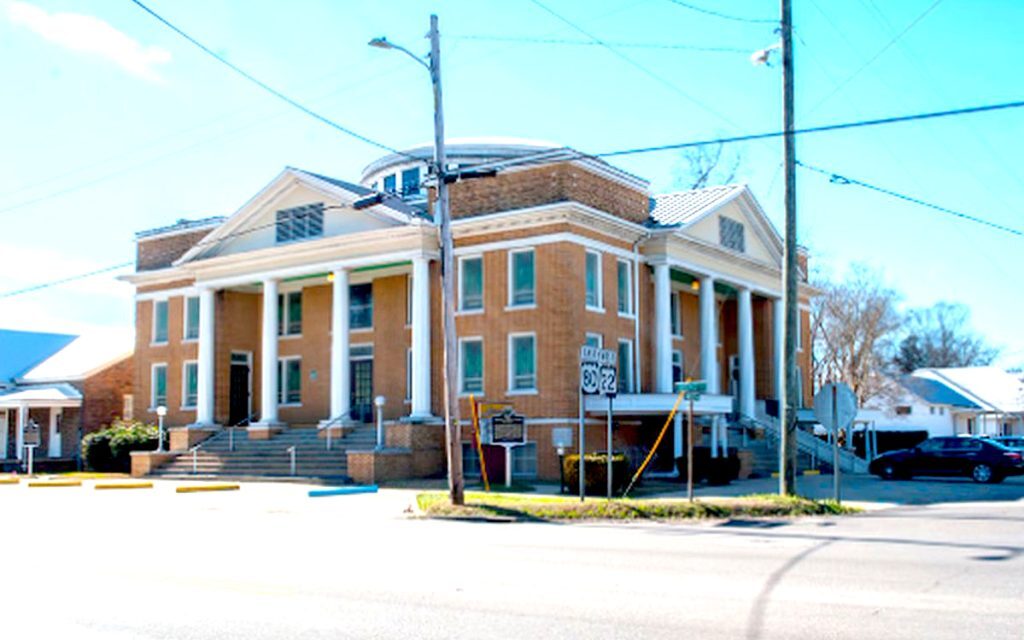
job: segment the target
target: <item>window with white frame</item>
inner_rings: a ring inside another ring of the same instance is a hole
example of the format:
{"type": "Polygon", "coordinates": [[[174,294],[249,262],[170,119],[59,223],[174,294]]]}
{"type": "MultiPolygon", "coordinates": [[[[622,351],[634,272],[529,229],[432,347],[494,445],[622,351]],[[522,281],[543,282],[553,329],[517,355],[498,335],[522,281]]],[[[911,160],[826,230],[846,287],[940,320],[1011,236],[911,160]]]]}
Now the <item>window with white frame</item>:
{"type": "Polygon", "coordinates": [[[420,168],[418,167],[402,170],[402,195],[408,197],[420,194],[420,168]]]}
{"type": "Polygon", "coordinates": [[[483,392],[483,342],[481,338],[466,338],[459,341],[460,384],[459,388],[461,393],[470,393],[479,394],[483,392]]]}
{"type": "Polygon", "coordinates": [[[153,321],[152,344],[166,344],[168,341],[168,300],[157,300],[153,302],[153,321]]]}
{"type": "Polygon", "coordinates": [[[195,408],[197,404],[198,386],[198,365],[196,361],[187,361],[183,363],[182,380],[182,409],[189,409],[195,408]]]}
{"type": "Polygon", "coordinates": [[[200,313],[199,304],[199,298],[194,296],[189,296],[184,298],[184,322],[183,337],[185,341],[198,339],[199,335],[199,317],[200,313]]]}
{"type": "Polygon", "coordinates": [[[588,332],[585,337],[585,345],[599,349],[603,347],[603,335],[596,333],[590,333],[588,332]]]}
{"type": "Polygon", "coordinates": [[[411,400],[413,383],[412,379],[413,363],[413,350],[408,347],[406,355],[406,377],[405,400],[411,400]]]}
{"type": "Polygon", "coordinates": [[[509,306],[527,306],[534,305],[536,301],[535,292],[535,256],[533,248],[509,252],[509,290],[509,306]]]}
{"type": "Polygon", "coordinates": [[[389,193],[397,193],[397,180],[396,178],[397,174],[391,174],[383,177],[383,191],[389,193]]]}
{"type": "Polygon", "coordinates": [[[512,471],[511,475],[515,478],[535,478],[537,475],[537,447],[536,442],[529,442],[512,449],[512,471]]]}
{"type": "Polygon", "coordinates": [[[372,283],[350,285],[350,329],[368,329],[373,327],[373,294],[372,283]]]}
{"type": "Polygon", "coordinates": [[[310,204],[277,211],[276,216],[276,243],[283,243],[323,236],[323,225],[324,203],[310,204]]]}
{"type": "Polygon", "coordinates": [[[601,290],[601,257],[599,253],[592,251],[587,251],[585,259],[585,285],[586,307],[598,310],[602,309],[601,290]]]}
{"type": "Polygon", "coordinates": [[[532,333],[527,334],[509,334],[509,390],[513,392],[536,391],[536,336],[532,333]]]}
{"type": "Polygon", "coordinates": [[[150,407],[154,409],[161,406],[167,406],[167,365],[163,363],[153,364],[151,368],[151,402],[150,407]]]}
{"type": "Polygon", "coordinates": [[[633,295],[632,266],[630,262],[626,260],[617,260],[617,269],[618,311],[620,315],[633,315],[633,295]]]}
{"type": "Polygon", "coordinates": [[[673,336],[679,337],[683,337],[683,331],[681,319],[681,297],[680,293],[675,291],[670,294],[670,318],[671,332],[673,336]]]}
{"type": "Polygon", "coordinates": [[[744,224],[724,216],[719,216],[719,226],[720,244],[725,247],[741,253],[745,253],[745,247],[744,224]]]}
{"type": "Polygon", "coordinates": [[[683,352],[679,350],[672,350],[672,380],[673,384],[681,382],[684,380],[684,367],[683,352]]]}
{"type": "Polygon", "coordinates": [[[284,336],[301,335],[302,331],[302,291],[295,291],[278,295],[278,336],[284,336]]]}
{"type": "Polygon", "coordinates": [[[632,393],[634,389],[633,378],[633,344],[631,340],[620,339],[618,343],[618,393],[632,393]]]}
{"type": "Polygon", "coordinates": [[[280,405],[296,405],[301,404],[301,383],[302,379],[301,372],[301,357],[295,356],[291,356],[278,359],[278,379],[277,383],[278,401],[280,405]]]}
{"type": "Polygon", "coordinates": [[[410,327],[412,323],[413,295],[413,280],[412,276],[406,276],[406,325],[410,327]]]}
{"type": "Polygon", "coordinates": [[[482,257],[476,256],[474,257],[464,257],[459,260],[459,310],[464,311],[483,310],[483,270],[482,257]]]}

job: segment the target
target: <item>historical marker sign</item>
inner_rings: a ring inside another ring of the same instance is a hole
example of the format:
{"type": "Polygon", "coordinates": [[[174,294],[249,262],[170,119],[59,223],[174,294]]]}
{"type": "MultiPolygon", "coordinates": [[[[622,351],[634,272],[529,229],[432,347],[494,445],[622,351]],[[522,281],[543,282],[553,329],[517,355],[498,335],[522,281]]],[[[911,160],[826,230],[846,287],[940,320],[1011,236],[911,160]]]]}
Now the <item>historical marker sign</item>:
{"type": "Polygon", "coordinates": [[[31,421],[25,426],[24,431],[23,442],[24,446],[39,446],[41,443],[40,427],[33,421],[31,421]]]}
{"type": "Polygon", "coordinates": [[[526,439],[525,426],[525,420],[524,416],[510,412],[496,415],[491,418],[492,438],[492,443],[497,444],[519,444],[524,443],[526,439]]]}

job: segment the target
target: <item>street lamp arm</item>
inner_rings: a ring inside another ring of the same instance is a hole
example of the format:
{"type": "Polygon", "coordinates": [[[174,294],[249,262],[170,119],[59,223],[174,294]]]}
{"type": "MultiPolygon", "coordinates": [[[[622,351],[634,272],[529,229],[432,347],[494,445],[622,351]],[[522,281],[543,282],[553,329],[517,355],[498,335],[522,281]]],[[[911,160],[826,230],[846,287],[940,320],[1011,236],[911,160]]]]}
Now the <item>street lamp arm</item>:
{"type": "Polygon", "coordinates": [[[373,38],[368,43],[369,46],[377,48],[395,50],[402,52],[414,60],[430,72],[432,67],[421,57],[416,55],[404,47],[396,44],[390,41],[385,37],[373,38]]]}

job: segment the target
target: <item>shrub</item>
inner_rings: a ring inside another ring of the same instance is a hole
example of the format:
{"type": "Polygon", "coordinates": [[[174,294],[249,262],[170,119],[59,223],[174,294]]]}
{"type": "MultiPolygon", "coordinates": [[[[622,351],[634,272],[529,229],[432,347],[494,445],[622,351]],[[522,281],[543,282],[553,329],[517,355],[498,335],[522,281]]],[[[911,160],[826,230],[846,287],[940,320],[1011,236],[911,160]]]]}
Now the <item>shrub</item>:
{"type": "Polygon", "coordinates": [[[156,426],[138,421],[125,421],[117,419],[108,427],[84,437],[82,441],[82,457],[87,467],[92,471],[105,472],[130,472],[131,463],[130,452],[135,451],[151,451],[156,449],[158,444],[158,430],[156,426]]]}
{"type": "MultiPolygon", "coordinates": [[[[695,484],[705,480],[712,485],[724,485],[738,478],[740,467],[740,461],[735,449],[730,449],[728,457],[718,458],[712,458],[710,447],[701,446],[693,448],[694,462],[693,477],[695,484]]],[[[682,482],[686,482],[687,470],[687,462],[685,457],[681,457],[676,459],[679,477],[682,482]]]]}
{"type": "MultiPolygon", "coordinates": [[[[585,455],[585,489],[587,495],[603,496],[607,494],[607,465],[608,457],[605,452],[585,455]]],[[[621,495],[629,481],[631,477],[629,460],[625,454],[617,453],[612,455],[613,495],[621,495]]],[[[579,486],[579,454],[570,454],[563,457],[563,469],[565,481],[570,491],[579,486]]]]}

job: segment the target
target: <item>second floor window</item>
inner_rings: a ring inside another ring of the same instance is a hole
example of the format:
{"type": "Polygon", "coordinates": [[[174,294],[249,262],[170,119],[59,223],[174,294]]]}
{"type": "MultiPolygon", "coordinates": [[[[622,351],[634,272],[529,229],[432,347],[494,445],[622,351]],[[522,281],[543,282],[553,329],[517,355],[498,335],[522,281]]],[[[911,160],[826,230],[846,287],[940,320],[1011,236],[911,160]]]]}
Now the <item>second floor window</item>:
{"type": "Polygon", "coordinates": [[[633,384],[633,345],[632,341],[626,340],[619,340],[618,347],[618,393],[633,393],[634,389],[633,384]]]}
{"type": "Polygon", "coordinates": [[[396,193],[397,189],[396,182],[396,174],[391,174],[384,177],[383,182],[383,191],[389,193],[396,193]]]}
{"type": "Polygon", "coordinates": [[[199,333],[199,297],[185,297],[184,340],[194,340],[198,339],[199,333]]]}
{"type": "Polygon", "coordinates": [[[632,315],[633,302],[632,297],[632,288],[631,263],[624,260],[618,260],[617,266],[618,313],[625,315],[632,315]]]}
{"type": "Polygon", "coordinates": [[[373,306],[372,283],[351,285],[350,290],[350,329],[365,329],[372,328],[373,324],[373,306]]]}
{"type": "Polygon", "coordinates": [[[323,236],[323,217],[324,207],[322,203],[307,205],[276,211],[276,242],[281,243],[323,236]]]}
{"type": "Polygon", "coordinates": [[[417,166],[413,168],[402,171],[402,196],[409,196],[418,195],[420,192],[420,170],[417,166]]]}
{"type": "Polygon", "coordinates": [[[158,300],[153,303],[153,331],[152,342],[155,344],[163,344],[168,342],[168,300],[158,300]]]}
{"type": "Polygon", "coordinates": [[[479,310],[483,308],[483,270],[481,257],[472,257],[459,260],[459,286],[460,310],[466,311],[471,310],[479,310]]]}
{"type": "Polygon", "coordinates": [[[483,393],[483,352],[481,339],[465,339],[460,342],[460,362],[461,382],[460,389],[461,393],[483,393]]]}
{"type": "Polygon", "coordinates": [[[167,405],[167,364],[158,364],[152,366],[151,375],[151,408],[155,408],[167,405]]]}
{"type": "Polygon", "coordinates": [[[198,369],[197,362],[191,361],[183,363],[183,379],[182,408],[193,408],[197,405],[198,369]]]}
{"type": "Polygon", "coordinates": [[[278,295],[278,336],[293,335],[301,335],[302,331],[302,295],[301,291],[297,291],[278,295]]]}
{"type": "Polygon", "coordinates": [[[534,251],[532,250],[518,251],[510,253],[511,285],[510,306],[535,305],[535,280],[534,251]]]}
{"type": "Polygon", "coordinates": [[[601,291],[600,254],[595,252],[587,251],[585,261],[585,284],[586,306],[592,308],[597,309],[601,309],[601,291]]]}
{"type": "Polygon", "coordinates": [[[680,312],[680,295],[677,291],[670,294],[670,322],[672,335],[677,336],[683,336],[680,312]]]}
{"type": "Polygon", "coordinates": [[[510,337],[510,391],[532,391],[536,389],[536,354],[535,337],[532,333],[522,335],[514,335],[510,337]]]}

